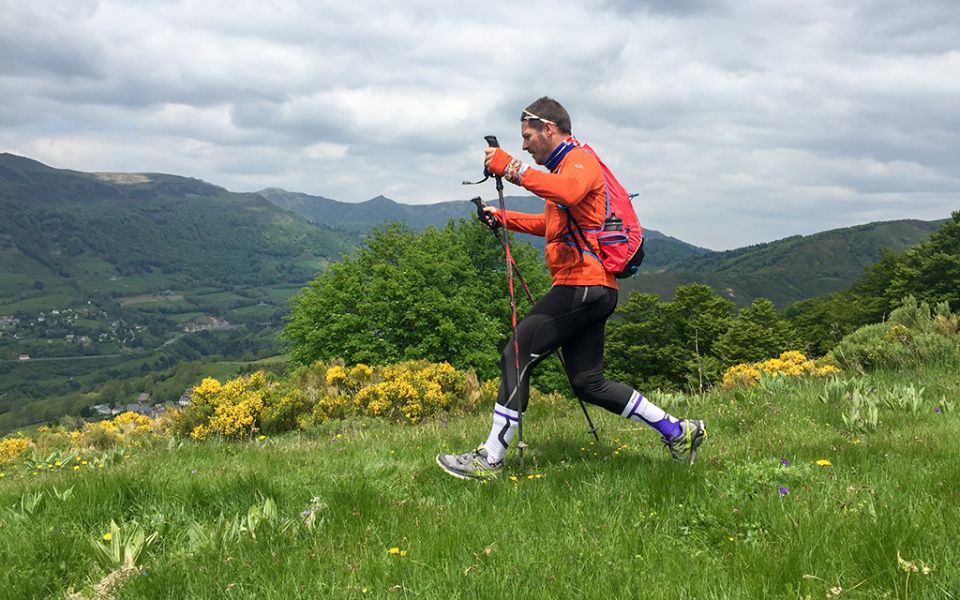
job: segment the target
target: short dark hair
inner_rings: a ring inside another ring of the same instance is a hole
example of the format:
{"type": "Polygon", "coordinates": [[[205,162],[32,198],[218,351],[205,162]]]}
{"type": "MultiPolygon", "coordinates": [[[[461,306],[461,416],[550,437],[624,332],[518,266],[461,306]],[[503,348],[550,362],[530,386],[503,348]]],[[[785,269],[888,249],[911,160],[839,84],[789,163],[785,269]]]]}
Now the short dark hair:
{"type": "Polygon", "coordinates": [[[551,98],[544,96],[531,103],[521,114],[521,121],[527,121],[533,129],[540,131],[543,127],[543,120],[551,121],[556,125],[560,132],[567,135],[571,135],[571,120],[569,114],[559,102],[551,98]]]}

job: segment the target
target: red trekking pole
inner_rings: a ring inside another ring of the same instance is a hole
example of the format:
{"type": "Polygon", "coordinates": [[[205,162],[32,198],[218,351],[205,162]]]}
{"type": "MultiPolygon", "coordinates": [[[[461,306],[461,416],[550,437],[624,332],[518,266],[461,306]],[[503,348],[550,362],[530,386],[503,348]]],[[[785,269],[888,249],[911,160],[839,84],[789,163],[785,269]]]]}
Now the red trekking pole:
{"type": "MultiPolygon", "coordinates": [[[[505,252],[507,263],[508,282],[511,310],[511,318],[515,359],[514,364],[516,372],[516,385],[518,390],[520,385],[521,375],[519,352],[518,325],[516,297],[514,286],[514,266],[515,262],[510,251],[509,234],[505,233],[502,243],[505,252]]],[[[520,470],[524,471],[524,450],[527,446],[523,440],[523,412],[522,407],[518,405],[518,441],[517,446],[520,458],[520,470]]],[[[499,198],[500,217],[504,230],[507,231],[507,226],[503,188],[502,176],[495,176],[496,186],[499,198]]],[[[497,138],[493,135],[484,137],[490,147],[500,147],[497,138]]]]}

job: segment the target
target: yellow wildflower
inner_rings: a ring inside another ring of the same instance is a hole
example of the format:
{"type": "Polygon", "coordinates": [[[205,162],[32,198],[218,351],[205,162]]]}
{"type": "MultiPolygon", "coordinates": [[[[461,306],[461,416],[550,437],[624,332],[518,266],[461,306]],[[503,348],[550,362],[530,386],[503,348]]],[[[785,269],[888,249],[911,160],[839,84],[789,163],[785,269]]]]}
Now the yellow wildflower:
{"type": "Polygon", "coordinates": [[[841,372],[836,366],[827,364],[819,366],[800,352],[796,351],[783,352],[779,357],[756,363],[744,363],[732,366],[724,374],[722,380],[722,386],[726,388],[742,385],[752,386],[759,382],[761,372],[774,376],[796,377],[805,375],[824,376],[835,374],[841,372]]]}
{"type": "Polygon", "coordinates": [[[830,460],[826,459],[820,459],[815,462],[819,466],[832,466],[832,464],[830,460]]]}
{"type": "MultiPolygon", "coordinates": [[[[355,382],[358,382],[369,379],[373,374],[373,369],[369,366],[361,363],[354,366],[349,372],[349,379],[355,382]]],[[[328,375],[329,377],[329,370],[328,375]]]]}
{"type": "Polygon", "coordinates": [[[130,411],[126,411],[113,419],[113,425],[121,432],[134,435],[142,435],[150,432],[153,424],[153,420],[145,415],[130,411]]]}
{"type": "Polygon", "coordinates": [[[30,446],[31,442],[28,438],[18,435],[19,436],[5,438],[0,441],[0,464],[7,462],[11,462],[16,458],[30,446]]]}
{"type": "Polygon", "coordinates": [[[343,385],[347,384],[349,381],[349,376],[347,370],[341,366],[333,366],[327,370],[325,378],[326,384],[330,386],[343,385]]]}
{"type": "Polygon", "coordinates": [[[106,532],[102,537],[103,540],[108,542],[112,540],[112,533],[110,532],[106,532]]]}

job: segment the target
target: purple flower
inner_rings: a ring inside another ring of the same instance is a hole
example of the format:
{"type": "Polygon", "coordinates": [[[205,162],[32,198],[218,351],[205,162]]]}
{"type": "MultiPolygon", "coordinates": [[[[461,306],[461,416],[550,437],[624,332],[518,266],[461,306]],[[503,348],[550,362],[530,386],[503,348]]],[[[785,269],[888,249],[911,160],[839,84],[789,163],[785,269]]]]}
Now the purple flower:
{"type": "Polygon", "coordinates": [[[780,496],[785,496],[790,493],[788,488],[784,486],[780,486],[778,491],[780,496]]]}
{"type": "Polygon", "coordinates": [[[785,458],[781,458],[780,460],[780,464],[785,467],[788,467],[790,464],[789,460],[785,458]]]}
{"type": "Polygon", "coordinates": [[[933,411],[937,414],[941,414],[942,411],[940,406],[936,406],[933,411]]]}

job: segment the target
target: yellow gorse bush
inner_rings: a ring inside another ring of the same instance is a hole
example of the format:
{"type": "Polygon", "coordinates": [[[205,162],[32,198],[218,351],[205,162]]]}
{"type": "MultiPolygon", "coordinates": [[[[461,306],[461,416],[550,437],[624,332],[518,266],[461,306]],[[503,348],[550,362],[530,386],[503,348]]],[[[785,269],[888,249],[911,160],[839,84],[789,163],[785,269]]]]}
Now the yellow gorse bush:
{"type": "Polygon", "coordinates": [[[456,405],[471,406],[481,394],[474,375],[460,372],[449,364],[418,361],[378,367],[360,364],[349,367],[339,363],[328,365],[317,363],[302,368],[285,383],[268,381],[266,373],[258,372],[222,383],[207,378],[192,390],[191,403],[182,414],[179,430],[198,440],[214,435],[230,438],[243,438],[261,430],[278,432],[306,426],[310,423],[357,416],[368,416],[415,423],[456,405]]]}
{"type": "MultiPolygon", "coordinates": [[[[0,464],[11,463],[24,456],[25,451],[32,450],[31,455],[39,453],[46,455],[52,452],[57,455],[74,456],[91,450],[105,450],[119,444],[130,446],[139,444],[148,438],[154,436],[156,422],[147,416],[132,412],[125,412],[111,419],[84,423],[81,428],[70,431],[61,426],[42,426],[38,428],[36,440],[21,434],[0,439],[0,464]]],[[[52,466],[61,467],[58,462],[52,466]]],[[[78,469],[80,465],[73,467],[78,469]]]]}
{"type": "Polygon", "coordinates": [[[132,411],[128,411],[120,414],[111,421],[119,432],[130,435],[144,435],[152,432],[153,426],[153,420],[149,417],[132,411]]]}
{"type": "Polygon", "coordinates": [[[805,355],[798,351],[788,351],[783,353],[778,357],[755,363],[742,363],[728,368],[722,377],[722,387],[728,388],[740,385],[750,386],[759,383],[761,372],[774,376],[796,377],[803,376],[816,376],[820,377],[840,373],[840,369],[831,364],[822,364],[818,365],[816,361],[808,359],[805,355]]]}
{"type": "Polygon", "coordinates": [[[128,411],[118,415],[112,419],[85,423],[81,429],[73,432],[65,433],[69,438],[71,447],[103,449],[111,447],[117,444],[134,445],[141,443],[146,437],[154,434],[156,429],[156,422],[149,417],[132,411],[128,411]]]}
{"type": "MultiPolygon", "coordinates": [[[[447,363],[415,361],[379,367],[360,364],[348,368],[342,364],[324,365],[319,363],[305,367],[285,381],[276,381],[261,371],[222,382],[207,377],[191,390],[191,402],[183,409],[170,407],[155,419],[133,412],[125,412],[111,419],[88,422],[77,430],[69,431],[62,427],[39,427],[37,441],[21,434],[0,439],[0,464],[17,460],[27,450],[67,452],[108,449],[118,444],[130,446],[143,443],[162,434],[188,435],[198,440],[213,436],[235,439],[256,437],[260,432],[277,433],[336,418],[363,416],[383,418],[397,422],[418,423],[442,411],[475,409],[480,400],[496,396],[497,381],[487,382],[483,390],[473,373],[459,371],[447,363]]],[[[88,465],[85,460],[77,468],[88,465]]]]}
{"type": "Polygon", "coordinates": [[[349,376],[346,368],[340,365],[336,365],[329,368],[326,373],[325,379],[328,386],[345,386],[349,385],[349,376]]]}
{"type": "Polygon", "coordinates": [[[251,435],[258,430],[265,404],[264,395],[268,388],[266,373],[258,371],[249,375],[236,378],[222,385],[215,379],[207,378],[194,388],[191,397],[191,410],[209,416],[191,429],[190,434],[193,439],[204,439],[212,434],[230,438],[238,438],[251,435]]]}
{"type": "Polygon", "coordinates": [[[327,367],[324,379],[328,387],[319,396],[313,410],[313,419],[320,421],[357,415],[363,415],[417,423],[430,416],[453,407],[459,400],[468,405],[481,393],[474,377],[458,371],[449,364],[415,361],[380,367],[372,367],[360,364],[348,369],[341,365],[327,367]]]}
{"type": "Polygon", "coordinates": [[[16,436],[3,438],[0,442],[0,464],[12,462],[31,446],[31,440],[23,435],[22,433],[18,433],[16,436]]]}

